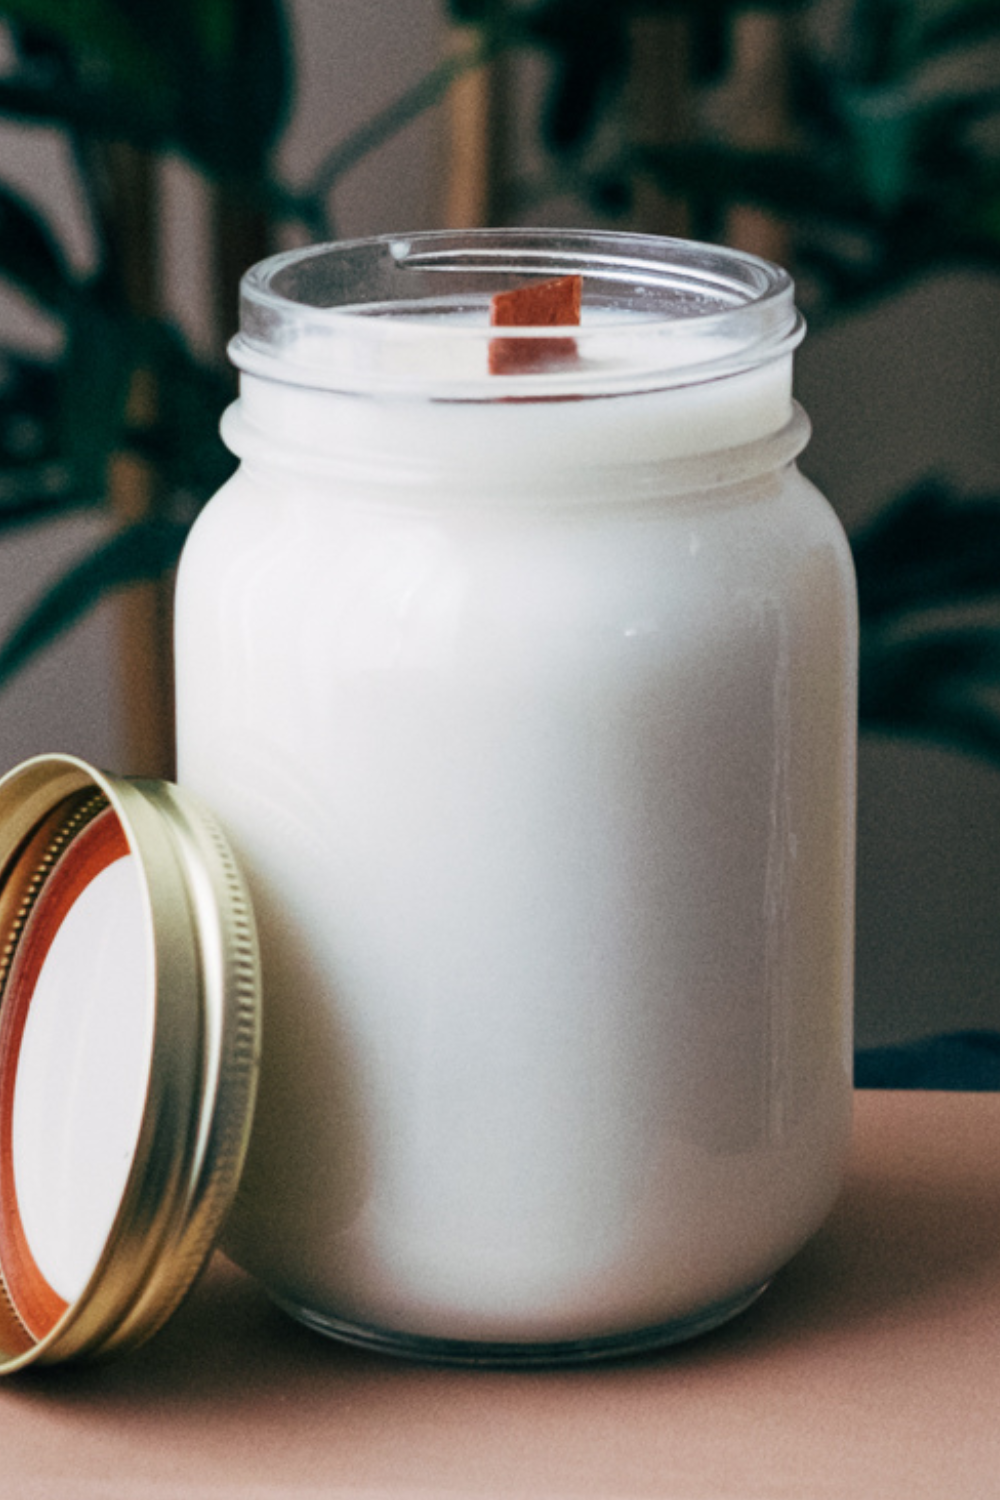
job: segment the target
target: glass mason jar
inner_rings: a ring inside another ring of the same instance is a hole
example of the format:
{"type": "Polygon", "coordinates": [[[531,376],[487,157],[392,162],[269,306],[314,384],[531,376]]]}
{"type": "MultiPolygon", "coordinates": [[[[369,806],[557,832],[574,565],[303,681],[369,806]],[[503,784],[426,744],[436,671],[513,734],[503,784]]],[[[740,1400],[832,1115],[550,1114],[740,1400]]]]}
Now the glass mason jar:
{"type": "Polygon", "coordinates": [[[791,398],[792,353],[803,332],[786,273],[747,254],[639,235],[485,230],[344,243],[277,255],[246,275],[233,357],[243,376],[223,432],[241,467],[199,518],[182,559],[177,605],[179,779],[212,806],[242,860],[261,930],[265,1011],[262,1083],[250,1154],[225,1246],[297,1318],[352,1341],[431,1358],[533,1362],[621,1353],[689,1336],[744,1308],[820,1223],[837,1191],[850,1125],[856,614],[850,550],[830,507],[794,467],[809,425],[791,398]],[[491,293],[563,273],[583,273],[583,322],[569,336],[488,328],[491,293]],[[492,341],[514,337],[513,358],[489,366],[492,341]]]}

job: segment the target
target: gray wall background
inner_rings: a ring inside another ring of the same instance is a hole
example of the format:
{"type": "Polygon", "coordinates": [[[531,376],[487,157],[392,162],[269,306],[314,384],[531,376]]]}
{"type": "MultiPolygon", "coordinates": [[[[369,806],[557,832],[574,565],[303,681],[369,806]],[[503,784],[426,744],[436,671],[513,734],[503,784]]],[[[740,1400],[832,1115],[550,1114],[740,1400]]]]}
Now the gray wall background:
{"type": "MultiPolygon", "coordinates": [[[[859,814],[857,1026],[859,1043],[868,1044],[965,1026],[1000,1026],[1000,769],[937,748],[866,737],[860,757],[859,814]]],[[[915,289],[892,304],[809,338],[799,356],[798,393],[814,421],[814,438],[803,466],[830,497],[849,529],[923,474],[934,472],[971,491],[1000,489],[1000,288],[982,279],[958,277],[915,289]]],[[[307,172],[332,142],[425,71],[440,54],[442,27],[438,0],[410,0],[390,11],[362,0],[296,0],[293,9],[301,86],[297,110],[282,147],[281,166],[291,180],[307,172]]],[[[41,751],[71,750],[111,769],[129,770],[122,762],[120,687],[114,669],[118,619],[111,600],[0,695],[0,768],[41,751]]],[[[444,155],[440,116],[421,120],[369,160],[350,181],[338,203],[340,232],[346,235],[430,227],[439,222],[444,155]]],[[[100,535],[100,522],[81,517],[54,527],[25,530],[0,542],[0,630],[4,630],[39,588],[100,535]]],[[[60,143],[46,131],[0,130],[0,174],[50,205],[80,265],[89,252],[60,143]]],[[[166,174],[172,295],[178,316],[196,337],[204,321],[197,232],[202,206],[197,179],[180,163],[172,163],[166,174]]],[[[16,298],[0,297],[3,333],[33,344],[53,336],[16,298]]]]}

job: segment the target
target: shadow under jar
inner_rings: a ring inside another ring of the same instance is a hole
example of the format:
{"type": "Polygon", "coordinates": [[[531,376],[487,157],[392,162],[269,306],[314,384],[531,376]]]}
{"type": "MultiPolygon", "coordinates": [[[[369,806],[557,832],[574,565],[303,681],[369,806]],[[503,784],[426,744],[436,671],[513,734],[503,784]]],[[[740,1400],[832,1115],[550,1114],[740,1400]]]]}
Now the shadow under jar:
{"type": "Polygon", "coordinates": [[[481,231],[380,239],[290,252],[248,272],[234,353],[242,389],[223,426],[241,468],[198,519],[181,563],[177,603],[179,779],[213,808],[241,860],[259,923],[264,981],[263,1066],[250,1154],[224,1245],[297,1318],[334,1336],[422,1358],[528,1364],[626,1353],[697,1334],[746,1306],[820,1223],[837,1192],[850,1127],[856,612],[849,548],[830,507],[794,466],[809,429],[791,395],[792,355],[803,331],[786,273],[745,254],[653,237],[550,231],[481,231]],[[583,322],[569,333],[488,327],[492,293],[563,273],[583,275],[583,322]],[[531,345],[531,358],[491,359],[505,337],[531,345]]]}

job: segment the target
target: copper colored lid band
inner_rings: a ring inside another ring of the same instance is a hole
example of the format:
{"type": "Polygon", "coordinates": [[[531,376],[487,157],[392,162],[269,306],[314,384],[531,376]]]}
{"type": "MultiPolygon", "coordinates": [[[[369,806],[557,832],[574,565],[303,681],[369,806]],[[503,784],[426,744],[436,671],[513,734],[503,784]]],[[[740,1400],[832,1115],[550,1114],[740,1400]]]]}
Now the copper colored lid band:
{"type": "MultiPolygon", "coordinates": [[[[98,874],[130,851],[118,819],[103,794],[90,792],[65,799],[30,835],[15,860],[16,875],[7,874],[3,901],[7,909],[0,917],[10,937],[0,964],[0,1280],[11,1308],[29,1340],[40,1340],[54,1327],[69,1305],[50,1285],[37,1264],[25,1234],[16,1190],[13,1147],[13,1118],[17,1073],[26,1022],[41,971],[58,931],[75,902],[98,874]]],[[[5,1344],[8,1330],[0,1328],[5,1344]]]]}

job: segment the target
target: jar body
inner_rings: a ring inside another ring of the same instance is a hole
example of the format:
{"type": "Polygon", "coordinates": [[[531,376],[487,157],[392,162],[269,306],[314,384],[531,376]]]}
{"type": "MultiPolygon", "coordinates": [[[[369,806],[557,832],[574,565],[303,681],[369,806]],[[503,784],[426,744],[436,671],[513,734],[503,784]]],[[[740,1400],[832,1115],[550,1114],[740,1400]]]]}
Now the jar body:
{"type": "MultiPolygon", "coordinates": [[[[241,858],[260,926],[265,1003],[262,1083],[248,1162],[225,1248],[299,1318],[350,1339],[439,1357],[560,1358],[637,1348],[709,1327],[751,1299],[816,1228],[836,1194],[849,1133],[856,629],[852,570],[845,538],[827,504],[789,461],[742,477],[724,463],[693,489],[591,485],[582,504],[568,482],[497,499],[473,468],[451,476],[440,495],[335,472],[294,472],[280,443],[251,458],[201,515],[184,554],[177,593],[178,778],[211,805],[241,858]]],[[[579,430],[622,420],[625,397],[562,406],[579,430]]],[[[390,448],[398,425],[390,405],[364,411],[390,448]]],[[[536,415],[512,402],[495,421],[510,432],[536,415]]],[[[334,423],[342,397],[322,395],[334,423]]]]}
{"type": "Polygon", "coordinates": [[[574,1340],[679,1320],[764,1282],[819,1222],[837,1186],[849,1103],[851,608],[843,543],[819,499],[793,470],[738,496],[543,515],[412,513],[281,488],[243,474],[210,506],[189,546],[179,593],[179,774],[218,814],[246,868],[262,933],[266,1014],[262,1099],[230,1248],[287,1303],[333,1318],[436,1338],[574,1340]]]}

